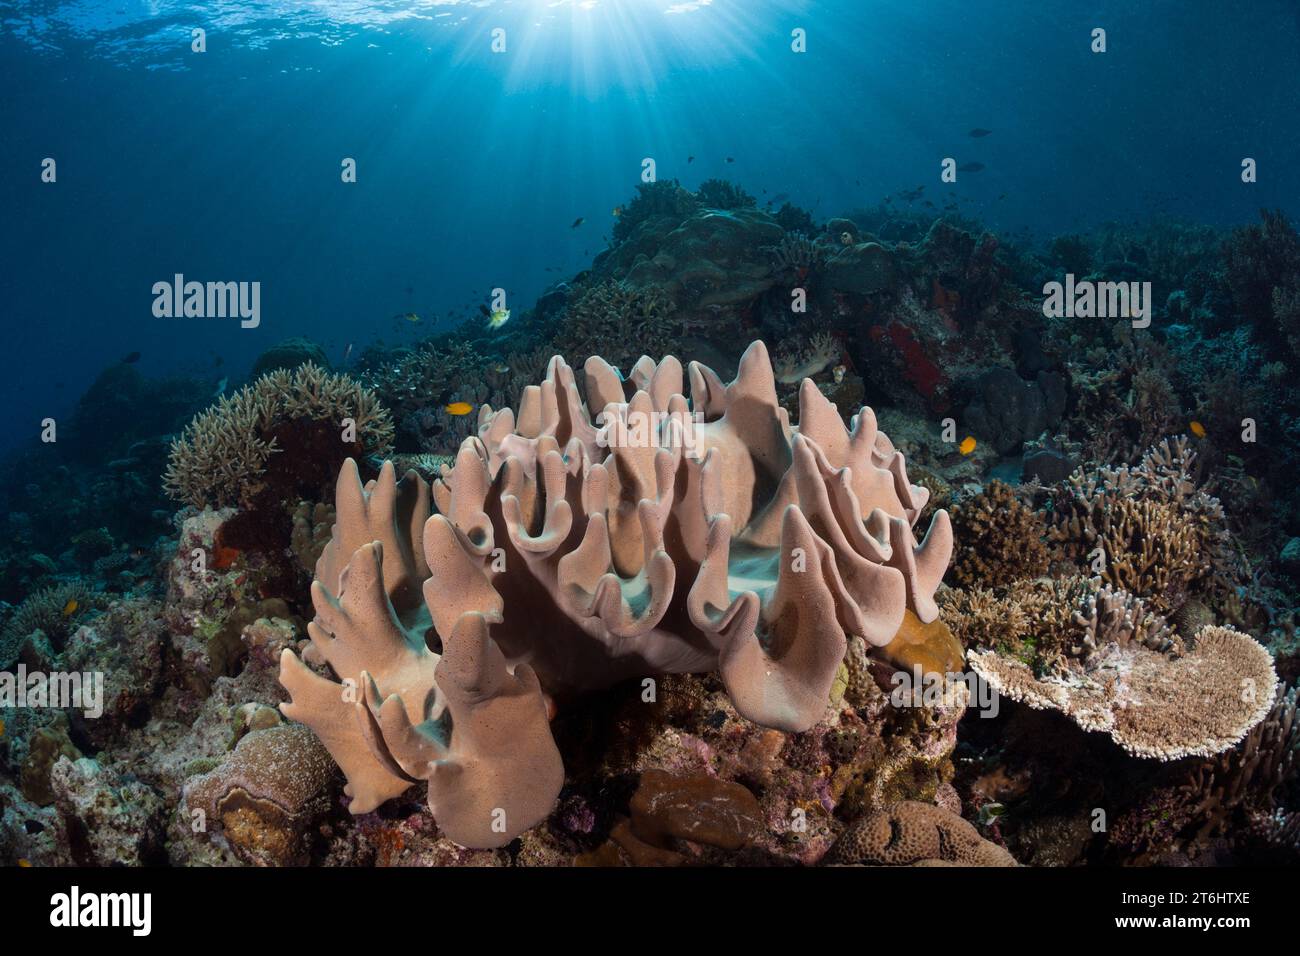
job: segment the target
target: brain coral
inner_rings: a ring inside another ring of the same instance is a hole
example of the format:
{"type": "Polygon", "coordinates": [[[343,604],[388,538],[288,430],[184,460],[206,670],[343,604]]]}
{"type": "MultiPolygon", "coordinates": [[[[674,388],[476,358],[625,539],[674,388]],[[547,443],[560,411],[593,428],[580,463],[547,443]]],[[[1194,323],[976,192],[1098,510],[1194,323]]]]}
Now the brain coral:
{"type": "Polygon", "coordinates": [[[1005,849],[984,839],[971,824],[956,814],[936,806],[912,801],[904,801],[866,815],[849,826],[828,853],[826,862],[843,865],[920,866],[949,865],[987,867],[1016,866],[1017,862],[1005,849]]]}
{"type": "Polygon", "coordinates": [[[908,482],[904,461],[864,407],[849,428],[810,380],[801,386],[798,427],[779,405],[767,349],[757,341],[746,352],[730,386],[701,364],[641,358],[626,378],[597,356],[587,360],[584,404],[572,368],[553,357],[543,384],[525,388],[518,412],[481,410],[478,435],[463,442],[452,470],[432,488],[412,472],[399,481],[390,463],[364,488],[351,461],[338,476],[335,532],[316,568],[312,649],[344,687],[286,652],[280,677],[293,699],[283,711],[313,728],[346,774],[352,812],[367,812],[420,780],[428,780],[430,807],[443,833],[464,846],[498,847],[547,816],[565,775],[549,729],[547,696],[597,689],[627,678],[716,670],[742,716],[787,732],[806,730],[824,716],[850,633],[879,648],[893,640],[908,610],[923,624],[938,617],[934,594],[953,549],[948,514],[937,511],[920,545],[911,531],[928,493],[908,482]]]}

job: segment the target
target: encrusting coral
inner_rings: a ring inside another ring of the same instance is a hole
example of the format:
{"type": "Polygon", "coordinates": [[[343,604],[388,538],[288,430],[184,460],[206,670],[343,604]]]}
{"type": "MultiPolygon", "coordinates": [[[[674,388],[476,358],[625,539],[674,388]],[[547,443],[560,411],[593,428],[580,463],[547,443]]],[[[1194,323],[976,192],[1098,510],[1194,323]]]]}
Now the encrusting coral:
{"type": "Polygon", "coordinates": [[[525,388],[518,411],[481,409],[478,436],[464,441],[451,472],[431,489],[439,512],[430,516],[430,487],[414,472],[398,480],[391,463],[364,489],[351,461],[338,476],[335,535],[317,565],[310,657],[328,664],[343,687],[287,652],[281,659],[281,680],[293,698],[283,712],[313,728],[346,775],[353,813],[367,812],[422,779],[429,782],[429,805],[441,830],[457,844],[501,847],[548,815],[565,775],[548,725],[548,697],[598,689],[630,677],[717,671],[739,713],[758,724],[793,732],[808,730],[826,714],[851,634],[878,648],[892,642],[908,612],[927,625],[939,614],[933,597],[953,549],[948,514],[937,512],[921,545],[911,531],[928,494],[908,482],[903,458],[864,407],[849,428],[809,379],[801,385],[799,425],[780,407],[766,347],[755,341],[730,386],[701,364],[639,359],[627,378],[596,356],[587,360],[585,405],[572,370],[556,356],[542,385],[525,388]]]}

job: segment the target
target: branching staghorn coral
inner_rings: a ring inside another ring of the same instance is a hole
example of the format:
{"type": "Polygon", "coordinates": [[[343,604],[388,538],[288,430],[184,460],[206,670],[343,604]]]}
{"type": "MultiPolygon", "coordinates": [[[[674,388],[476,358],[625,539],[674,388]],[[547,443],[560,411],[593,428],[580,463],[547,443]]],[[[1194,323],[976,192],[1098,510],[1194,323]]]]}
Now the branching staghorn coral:
{"type": "Polygon", "coordinates": [[[1052,525],[1047,536],[1067,558],[1082,566],[1091,566],[1100,553],[1102,560],[1096,571],[1105,582],[1149,600],[1157,611],[1168,614],[1179,609],[1191,593],[1210,585],[1213,574],[1229,574],[1234,561],[1226,527],[1226,519],[1220,502],[1197,487],[1191,473],[1195,455],[1184,436],[1165,440],[1149,449],[1137,466],[1103,467],[1095,471],[1077,470],[1053,499],[1052,525]]]}
{"type": "Polygon", "coordinates": [[[391,419],[374,394],[346,375],[328,373],[310,362],[292,370],[280,369],[267,374],[198,415],[173,443],[163,486],[171,497],[198,507],[211,506],[246,505],[262,490],[262,479],[274,454],[281,450],[278,431],[299,422],[325,423],[332,432],[342,432],[344,418],[355,422],[355,452],[361,455],[386,454],[391,447],[393,428],[391,419]]]}
{"type": "Polygon", "coordinates": [[[953,580],[962,585],[1001,586],[1020,579],[1036,578],[1047,571],[1048,553],[1043,540],[1047,529],[1040,515],[1020,502],[1012,487],[994,479],[983,491],[960,504],[952,511],[955,536],[958,543],[952,566],[953,580]]]}
{"type": "Polygon", "coordinates": [[[944,589],[937,599],[955,635],[969,648],[994,652],[1025,665],[1036,676],[1068,677],[1070,666],[1086,665],[1094,652],[1113,644],[1123,647],[1133,642],[1160,652],[1180,653],[1183,647],[1164,619],[1149,610],[1141,598],[1100,585],[1098,580],[1077,576],[1062,578],[1041,578],[1000,588],[944,589]]]}
{"type": "Polygon", "coordinates": [[[283,711],[313,728],[346,774],[353,813],[366,812],[424,779],[437,825],[455,842],[478,847],[501,846],[548,815],[565,775],[547,723],[548,696],[581,693],[634,677],[716,670],[741,715],[787,732],[807,730],[826,714],[851,634],[879,648],[892,642],[909,610],[923,624],[937,619],[934,594],[952,550],[947,512],[938,512],[919,546],[911,530],[927,494],[907,481],[904,461],[864,407],[849,428],[809,380],[802,385],[798,427],[779,406],[767,349],[757,341],[747,351],[730,386],[701,364],[641,358],[626,379],[598,356],[585,363],[587,403],[581,401],[573,371],[556,356],[542,385],[526,388],[518,412],[482,410],[478,436],[463,443],[451,473],[431,489],[439,512],[430,516],[430,488],[412,472],[399,482],[390,464],[364,489],[351,462],[340,473],[336,501],[338,521],[313,583],[312,652],[344,685],[320,675],[289,652],[281,661],[281,680],[293,698],[283,711]]]}

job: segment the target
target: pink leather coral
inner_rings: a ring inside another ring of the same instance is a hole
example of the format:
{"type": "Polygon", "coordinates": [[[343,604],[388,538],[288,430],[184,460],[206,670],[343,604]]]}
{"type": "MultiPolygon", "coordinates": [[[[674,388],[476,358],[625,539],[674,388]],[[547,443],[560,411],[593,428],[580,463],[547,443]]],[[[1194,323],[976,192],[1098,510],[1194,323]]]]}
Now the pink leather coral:
{"type": "Polygon", "coordinates": [[[365,812],[424,778],[438,825],[454,840],[473,846],[499,846],[547,816],[564,776],[547,724],[544,694],[588,692],[631,677],[717,670],[742,716],[785,731],[805,731],[824,716],[850,633],[880,647],[892,641],[909,609],[923,624],[938,617],[933,595],[953,550],[949,515],[939,510],[920,544],[911,531],[928,493],[908,482],[904,461],[864,407],[848,427],[809,379],[802,383],[797,427],[779,405],[766,347],[755,341],[729,386],[701,364],[641,358],[627,378],[596,356],[587,361],[584,403],[573,370],[553,357],[543,383],[525,388],[518,411],[481,409],[478,435],[463,442],[453,466],[431,490],[438,512],[430,516],[429,488],[412,472],[398,482],[390,464],[364,489],[351,461],[339,474],[335,534],[317,566],[311,642],[344,687],[285,655],[281,679],[294,698],[284,711],[314,728],[347,775],[353,812],[365,812]]]}

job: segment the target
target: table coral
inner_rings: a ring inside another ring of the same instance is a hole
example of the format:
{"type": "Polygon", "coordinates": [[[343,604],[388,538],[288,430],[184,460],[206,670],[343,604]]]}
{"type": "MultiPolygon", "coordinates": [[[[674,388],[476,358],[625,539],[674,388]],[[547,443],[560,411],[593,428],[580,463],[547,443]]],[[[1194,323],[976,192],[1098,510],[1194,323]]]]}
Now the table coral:
{"type": "Polygon", "coordinates": [[[345,772],[354,814],[369,811],[419,780],[429,781],[429,802],[440,829],[463,846],[502,846],[548,814],[565,775],[548,726],[549,694],[563,696],[662,674],[717,671],[738,711],[752,721],[787,731],[805,731],[825,715],[851,633],[878,647],[891,643],[909,610],[924,625],[939,615],[933,596],[952,550],[947,512],[937,512],[922,543],[911,532],[927,493],[907,481],[904,461],[864,407],[850,427],[808,379],[801,385],[798,427],[779,406],[767,349],[758,341],[745,352],[736,380],[727,386],[706,366],[641,358],[627,378],[596,356],[587,361],[585,405],[572,370],[556,356],[542,385],[525,389],[518,412],[481,410],[478,436],[464,441],[452,471],[431,490],[414,472],[398,480],[391,463],[365,488],[350,461],[338,476],[335,535],[319,561],[312,594],[317,616],[309,628],[314,650],[343,682],[342,688],[286,651],[280,677],[294,699],[283,711],[313,728],[345,772]],[[691,403],[681,393],[689,375],[691,403]]]}
{"type": "Polygon", "coordinates": [[[1144,643],[1113,638],[1101,641],[1083,661],[1069,661],[1060,676],[1037,676],[1024,662],[989,651],[970,653],[970,666],[996,690],[1035,709],[1058,710],[1085,730],[1106,732],[1130,754],[1167,761],[1193,755],[1210,756],[1231,748],[1267,716],[1278,682],[1269,653],[1250,636],[1224,627],[1205,627],[1196,636],[1185,654],[1154,650],[1144,643]]]}

